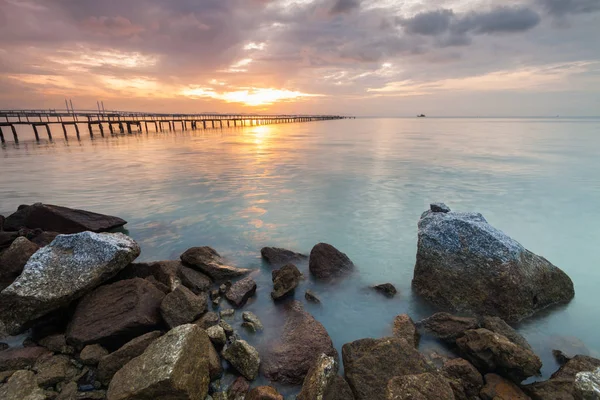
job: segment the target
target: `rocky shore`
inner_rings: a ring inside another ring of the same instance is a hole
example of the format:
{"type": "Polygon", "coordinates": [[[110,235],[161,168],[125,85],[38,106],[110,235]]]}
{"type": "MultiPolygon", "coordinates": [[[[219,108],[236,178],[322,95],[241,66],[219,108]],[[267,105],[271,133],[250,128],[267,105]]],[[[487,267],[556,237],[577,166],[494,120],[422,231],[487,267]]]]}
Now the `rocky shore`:
{"type": "MultiPolygon", "coordinates": [[[[360,339],[343,345],[339,355],[325,327],[308,312],[300,301],[288,299],[305,275],[324,284],[345,279],[358,268],[345,253],[328,244],[319,243],[306,255],[273,246],[260,250],[263,260],[272,266],[271,300],[280,305],[284,316],[280,335],[260,352],[240,336],[240,328],[261,336],[265,329],[258,316],[242,309],[258,290],[253,270],[229,264],[214,248],[200,246],[188,249],[176,260],[135,263],[141,249],[133,239],[121,233],[108,233],[126,224],[121,218],[45,204],[23,206],[6,218],[0,216],[0,400],[146,400],[150,399],[237,400],[284,400],[277,388],[296,386],[299,400],[454,399],[458,400],[559,399],[600,399],[600,359],[554,351],[561,366],[548,380],[524,385],[525,380],[539,375],[543,363],[526,340],[509,325],[554,305],[568,303],[574,296],[573,283],[563,271],[488,224],[481,214],[453,212],[442,203],[432,204],[419,221],[417,256],[412,285],[414,292],[437,307],[440,311],[416,323],[407,314],[389,316],[393,337],[360,339]],[[421,337],[434,338],[449,350],[447,357],[419,351],[421,337]],[[244,322],[234,327],[225,319],[240,311],[244,322]],[[221,381],[225,373],[237,375],[228,386],[221,381]],[[5,343],[13,335],[21,335],[25,341],[5,343]],[[296,264],[308,259],[308,270],[300,270],[296,264]]],[[[397,294],[393,285],[386,283],[372,287],[387,298],[397,294]]],[[[319,302],[318,293],[306,291],[306,302],[319,302]]]]}

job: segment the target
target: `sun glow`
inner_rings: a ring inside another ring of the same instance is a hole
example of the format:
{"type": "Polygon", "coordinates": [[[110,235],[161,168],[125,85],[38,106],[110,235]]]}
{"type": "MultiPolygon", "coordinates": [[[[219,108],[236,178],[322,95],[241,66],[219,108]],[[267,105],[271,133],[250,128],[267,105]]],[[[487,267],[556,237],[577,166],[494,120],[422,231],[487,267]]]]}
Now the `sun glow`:
{"type": "Polygon", "coordinates": [[[269,105],[277,102],[293,100],[306,97],[313,97],[318,95],[309,94],[282,89],[256,88],[245,88],[241,90],[219,93],[211,89],[201,88],[190,88],[182,90],[182,95],[190,97],[208,97],[221,100],[230,103],[242,103],[251,106],[269,105]]]}

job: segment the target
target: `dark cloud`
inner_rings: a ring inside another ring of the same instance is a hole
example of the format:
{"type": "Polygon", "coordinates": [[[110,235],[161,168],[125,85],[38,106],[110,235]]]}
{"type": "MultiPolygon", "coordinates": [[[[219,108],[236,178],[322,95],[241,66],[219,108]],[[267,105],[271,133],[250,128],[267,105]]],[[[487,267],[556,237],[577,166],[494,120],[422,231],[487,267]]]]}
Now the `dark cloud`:
{"type": "Polygon", "coordinates": [[[399,24],[403,26],[407,32],[412,34],[429,35],[433,36],[442,34],[448,31],[450,24],[454,17],[454,12],[451,10],[444,9],[433,11],[420,13],[409,19],[399,19],[399,24]]]}
{"type": "Polygon", "coordinates": [[[527,7],[499,7],[487,12],[473,12],[468,14],[457,22],[458,31],[464,32],[469,31],[479,34],[510,33],[514,33],[526,31],[532,29],[540,23],[541,17],[533,10],[527,7]]]}
{"type": "Polygon", "coordinates": [[[336,14],[347,13],[356,9],[360,8],[360,0],[335,0],[335,2],[330,10],[330,14],[334,15],[336,14]]]}
{"type": "Polygon", "coordinates": [[[580,14],[600,11],[600,0],[535,0],[539,4],[550,14],[557,17],[562,17],[571,14],[580,14]]]}

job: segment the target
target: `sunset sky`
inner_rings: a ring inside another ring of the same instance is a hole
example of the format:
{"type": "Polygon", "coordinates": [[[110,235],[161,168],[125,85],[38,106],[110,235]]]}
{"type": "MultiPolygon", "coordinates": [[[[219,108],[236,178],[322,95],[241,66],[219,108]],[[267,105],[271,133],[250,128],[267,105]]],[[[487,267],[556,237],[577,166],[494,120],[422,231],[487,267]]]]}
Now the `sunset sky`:
{"type": "Polygon", "coordinates": [[[547,115],[600,115],[600,0],[195,0],[0,0],[0,108],[64,108],[64,97],[72,98],[75,108],[96,108],[96,100],[103,100],[107,109],[166,112],[257,112],[339,114],[363,116],[410,116],[419,113],[444,116],[547,115]]]}

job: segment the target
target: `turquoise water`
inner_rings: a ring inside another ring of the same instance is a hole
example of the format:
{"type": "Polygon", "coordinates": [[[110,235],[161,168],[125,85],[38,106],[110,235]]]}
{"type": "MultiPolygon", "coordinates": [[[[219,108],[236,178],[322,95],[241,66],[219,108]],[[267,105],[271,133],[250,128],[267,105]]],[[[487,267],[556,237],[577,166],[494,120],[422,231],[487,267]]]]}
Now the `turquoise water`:
{"type": "Polygon", "coordinates": [[[258,295],[247,307],[265,320],[267,332],[249,339],[259,347],[267,345],[281,323],[281,309],[270,301],[270,268],[261,262],[259,248],[270,244],[308,253],[315,243],[326,241],[348,254],[358,267],[356,274],[335,285],[319,285],[306,278],[295,297],[302,301],[305,288],[312,288],[322,298],[322,306],[306,305],[310,312],[325,325],[339,350],[346,341],[390,334],[393,316],[407,312],[417,321],[435,311],[412,296],[410,287],[416,251],[418,217],[433,201],[445,201],[453,210],[480,211],[488,221],[566,271],[575,282],[576,298],[568,305],[524,322],[518,327],[542,358],[546,377],[556,369],[550,349],[568,344],[583,351],[573,338],[581,340],[592,355],[600,351],[599,322],[596,309],[600,282],[600,119],[363,119],[278,125],[192,132],[160,133],[113,137],[36,143],[22,139],[21,144],[8,143],[0,149],[0,214],[9,214],[20,204],[40,201],[117,215],[128,220],[127,230],[142,246],[141,260],[174,259],[191,246],[210,245],[235,265],[257,269],[258,295]],[[367,289],[370,284],[392,282],[401,293],[391,301],[367,289]]]}

